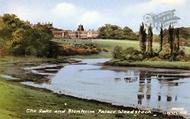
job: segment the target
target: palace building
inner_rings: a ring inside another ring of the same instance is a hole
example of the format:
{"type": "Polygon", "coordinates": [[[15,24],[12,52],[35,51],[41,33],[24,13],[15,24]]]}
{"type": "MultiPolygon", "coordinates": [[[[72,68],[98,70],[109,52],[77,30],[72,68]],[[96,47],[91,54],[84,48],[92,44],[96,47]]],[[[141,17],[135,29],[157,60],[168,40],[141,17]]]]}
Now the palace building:
{"type": "Polygon", "coordinates": [[[76,39],[93,39],[97,38],[99,34],[98,33],[97,31],[91,30],[86,31],[83,26],[84,25],[79,25],[76,31],[68,30],[64,30],[55,28],[54,29],[52,24],[48,24],[50,25],[50,28],[53,34],[54,38],[61,38],[76,39]]]}

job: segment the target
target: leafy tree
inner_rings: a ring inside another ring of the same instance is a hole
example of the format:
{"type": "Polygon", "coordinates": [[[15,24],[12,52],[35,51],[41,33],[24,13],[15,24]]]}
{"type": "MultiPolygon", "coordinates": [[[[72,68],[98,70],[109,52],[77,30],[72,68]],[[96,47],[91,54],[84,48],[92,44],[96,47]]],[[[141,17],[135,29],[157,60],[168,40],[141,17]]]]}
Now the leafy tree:
{"type": "Polygon", "coordinates": [[[107,24],[99,28],[99,38],[108,39],[137,39],[137,37],[135,33],[133,33],[133,32],[130,28],[126,27],[123,28],[123,29],[120,27],[116,25],[107,24]]]}
{"type": "Polygon", "coordinates": [[[35,25],[31,25],[29,22],[25,22],[21,20],[15,15],[10,14],[6,14],[1,17],[0,18],[1,22],[2,21],[0,25],[0,36],[1,42],[0,44],[4,44],[1,49],[4,51],[8,52],[8,54],[15,55],[31,55],[41,57],[56,57],[58,54],[58,45],[50,40],[53,38],[53,37],[52,33],[47,26],[48,25],[43,25],[39,24],[35,25]]]}

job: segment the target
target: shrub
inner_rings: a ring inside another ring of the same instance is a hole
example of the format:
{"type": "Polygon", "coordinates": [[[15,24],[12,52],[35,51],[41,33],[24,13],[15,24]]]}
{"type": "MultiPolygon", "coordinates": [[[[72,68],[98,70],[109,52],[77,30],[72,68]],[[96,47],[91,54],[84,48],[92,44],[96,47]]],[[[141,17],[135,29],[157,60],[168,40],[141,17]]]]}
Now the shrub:
{"type": "Polygon", "coordinates": [[[122,54],[123,50],[122,47],[118,46],[116,46],[113,51],[112,53],[113,57],[113,58],[118,59],[122,59],[122,54]]]}
{"type": "Polygon", "coordinates": [[[147,60],[152,61],[159,61],[163,60],[158,57],[152,57],[154,58],[150,58],[147,60]]]}
{"type": "Polygon", "coordinates": [[[144,59],[143,58],[143,56],[141,52],[137,50],[132,47],[128,47],[130,48],[125,49],[122,54],[122,55],[125,60],[136,61],[144,59]]]}
{"type": "Polygon", "coordinates": [[[163,47],[162,51],[160,52],[159,57],[162,59],[169,59],[171,55],[171,51],[170,46],[167,42],[163,47]]]}

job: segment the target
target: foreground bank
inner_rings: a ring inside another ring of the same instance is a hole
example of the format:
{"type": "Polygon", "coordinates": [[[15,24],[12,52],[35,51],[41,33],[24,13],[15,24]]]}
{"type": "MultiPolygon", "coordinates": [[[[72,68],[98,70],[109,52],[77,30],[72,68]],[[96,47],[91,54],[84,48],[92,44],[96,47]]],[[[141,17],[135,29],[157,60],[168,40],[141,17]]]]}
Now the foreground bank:
{"type": "Polygon", "coordinates": [[[93,119],[97,118],[108,119],[114,118],[137,119],[169,119],[167,118],[175,119],[179,119],[182,117],[165,116],[158,113],[152,113],[146,112],[150,114],[122,114],[114,113],[113,111],[123,110],[130,111],[135,110],[131,108],[117,107],[109,104],[92,101],[84,100],[68,96],[55,94],[47,90],[28,87],[21,85],[20,84],[7,81],[0,80],[0,88],[1,92],[0,99],[0,114],[1,112],[0,118],[9,119],[30,118],[30,119],[35,118],[43,118],[50,119],[55,118],[53,119],[64,118],[78,118],[87,119],[89,118],[93,119]],[[104,114],[105,111],[110,111],[106,113],[108,114],[104,114]],[[80,110],[82,112],[77,112],[80,110]],[[63,111],[65,110],[66,112],[63,111]],[[94,111],[95,113],[92,112],[94,111]]]}

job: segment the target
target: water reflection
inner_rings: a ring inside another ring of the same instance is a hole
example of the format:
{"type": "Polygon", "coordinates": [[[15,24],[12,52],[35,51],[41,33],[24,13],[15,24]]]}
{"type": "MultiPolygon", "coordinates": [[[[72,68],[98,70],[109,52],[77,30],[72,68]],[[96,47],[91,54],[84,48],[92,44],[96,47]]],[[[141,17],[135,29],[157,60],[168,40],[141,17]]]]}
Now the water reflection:
{"type": "Polygon", "coordinates": [[[145,98],[144,98],[146,95],[146,99],[148,102],[151,98],[151,80],[152,80],[150,75],[151,74],[144,71],[141,71],[139,75],[139,87],[137,96],[138,104],[142,105],[142,103],[145,98]]]}
{"type": "Polygon", "coordinates": [[[167,80],[166,81],[166,77],[164,77],[161,73],[160,75],[157,71],[157,75],[153,74],[153,72],[141,71],[139,73],[138,93],[137,94],[137,104],[143,105],[143,102],[149,103],[149,102],[151,99],[151,90],[152,90],[151,86],[152,86],[151,84],[152,80],[156,80],[160,81],[158,82],[160,86],[159,88],[161,88],[156,92],[157,94],[157,98],[156,98],[158,102],[161,102],[163,98],[163,101],[172,102],[173,100],[176,101],[178,100],[178,96],[172,96],[172,91],[171,87],[175,86],[179,86],[180,83],[179,82],[175,82],[173,81],[177,81],[181,79],[178,77],[174,77],[174,78],[167,76],[167,80]],[[167,85],[167,89],[162,92],[162,88],[165,87],[166,83],[167,85]],[[166,93],[166,95],[161,95],[162,93],[166,93]],[[162,77],[162,80],[159,78],[162,77]],[[146,99],[145,97],[146,95],[146,99]]]}

